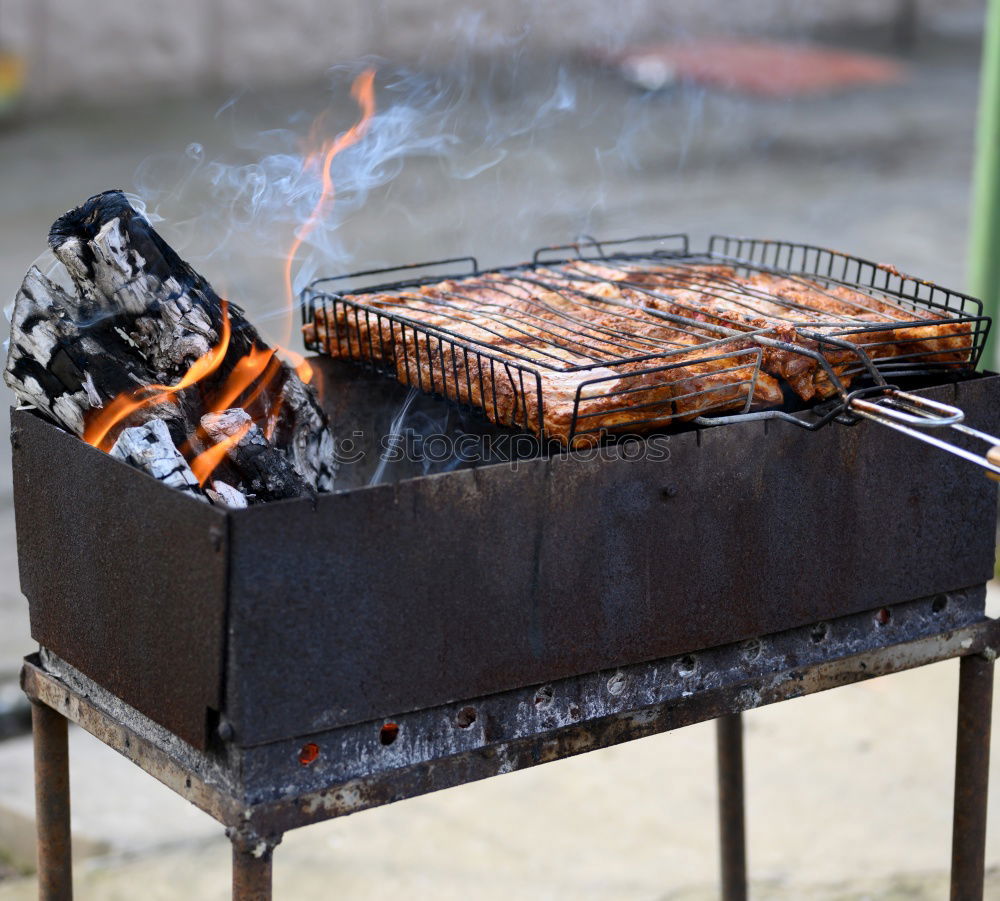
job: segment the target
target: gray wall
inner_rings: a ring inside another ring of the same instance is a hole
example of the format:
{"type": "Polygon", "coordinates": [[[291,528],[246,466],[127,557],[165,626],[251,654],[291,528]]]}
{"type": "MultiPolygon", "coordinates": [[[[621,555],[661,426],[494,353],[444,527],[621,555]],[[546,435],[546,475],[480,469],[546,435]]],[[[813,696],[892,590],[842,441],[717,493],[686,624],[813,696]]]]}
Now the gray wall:
{"type": "Polygon", "coordinates": [[[843,22],[883,28],[908,8],[918,9],[921,21],[930,27],[977,27],[983,0],[719,0],[715,2],[635,0],[531,3],[526,0],[480,0],[476,4],[449,0],[251,0],[86,0],[0,0],[0,44],[21,52],[28,61],[27,98],[32,104],[64,99],[117,100],[154,92],[186,93],[207,85],[254,85],[310,80],[332,65],[370,52],[400,61],[433,59],[438,49],[464,43],[482,53],[515,40],[529,52],[571,53],[584,48],[702,31],[733,30],[801,33],[843,22]]]}

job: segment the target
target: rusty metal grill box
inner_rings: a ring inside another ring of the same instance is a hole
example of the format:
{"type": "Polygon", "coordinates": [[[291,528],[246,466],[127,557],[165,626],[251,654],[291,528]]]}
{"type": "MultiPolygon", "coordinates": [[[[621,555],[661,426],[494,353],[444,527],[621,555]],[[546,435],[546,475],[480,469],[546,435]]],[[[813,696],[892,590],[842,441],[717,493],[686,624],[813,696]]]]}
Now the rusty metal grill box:
{"type": "MultiPolygon", "coordinates": [[[[198,749],[210,746],[221,724],[239,747],[250,747],[516,688],[738,641],[910,599],[981,585],[993,576],[996,487],[971,465],[869,422],[810,432],[782,422],[749,422],[658,437],[661,459],[644,458],[630,445],[472,468],[227,512],[184,496],[22,410],[12,417],[19,563],[35,641],[198,749]]],[[[991,432],[1000,427],[1000,376],[982,376],[921,391],[965,410],[968,422],[991,432]]]]}

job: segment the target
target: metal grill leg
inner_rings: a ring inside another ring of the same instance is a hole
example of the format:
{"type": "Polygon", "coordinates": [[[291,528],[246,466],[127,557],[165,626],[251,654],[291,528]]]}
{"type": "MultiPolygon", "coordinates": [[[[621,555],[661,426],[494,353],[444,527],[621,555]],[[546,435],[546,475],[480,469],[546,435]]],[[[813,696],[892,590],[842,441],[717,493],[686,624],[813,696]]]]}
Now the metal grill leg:
{"type": "Polygon", "coordinates": [[[746,901],[747,895],[743,746],[742,721],[741,713],[719,717],[716,722],[722,897],[724,901],[746,901]]]}
{"type": "Polygon", "coordinates": [[[232,901],[272,901],[272,866],[273,850],[281,838],[264,839],[254,834],[248,834],[232,829],[228,833],[232,843],[232,901]]]}
{"type": "Polygon", "coordinates": [[[39,901],[67,901],[72,898],[69,770],[67,721],[60,713],[40,703],[32,703],[32,716],[36,805],[37,855],[39,901]]]}
{"type": "Polygon", "coordinates": [[[981,901],[984,889],[985,850],[987,815],[987,802],[993,675],[993,655],[972,655],[961,658],[959,693],[952,850],[951,901],[981,901]]]}

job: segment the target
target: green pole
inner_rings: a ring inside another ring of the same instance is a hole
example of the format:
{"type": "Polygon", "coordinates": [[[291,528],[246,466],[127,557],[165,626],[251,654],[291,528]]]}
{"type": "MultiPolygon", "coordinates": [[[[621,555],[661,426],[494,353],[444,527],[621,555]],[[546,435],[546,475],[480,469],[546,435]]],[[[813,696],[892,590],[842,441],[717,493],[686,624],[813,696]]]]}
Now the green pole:
{"type": "Polygon", "coordinates": [[[984,301],[984,313],[994,317],[994,323],[982,362],[986,368],[996,369],[997,332],[1000,327],[996,317],[1000,307],[1000,0],[988,0],[984,29],[980,95],[973,193],[970,284],[972,293],[984,301]]]}

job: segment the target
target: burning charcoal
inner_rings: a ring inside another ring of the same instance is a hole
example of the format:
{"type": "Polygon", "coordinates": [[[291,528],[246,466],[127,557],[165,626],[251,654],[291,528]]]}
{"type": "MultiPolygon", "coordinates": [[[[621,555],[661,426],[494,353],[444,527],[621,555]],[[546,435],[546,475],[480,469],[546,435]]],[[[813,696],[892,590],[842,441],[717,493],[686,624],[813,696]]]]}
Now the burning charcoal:
{"type": "Polygon", "coordinates": [[[275,500],[300,496],[309,493],[309,488],[281,452],[274,448],[245,411],[241,409],[230,409],[220,413],[208,414],[201,419],[201,426],[218,447],[222,447],[232,464],[243,478],[247,492],[260,500],[275,500]]]}
{"type": "Polygon", "coordinates": [[[238,307],[219,298],[210,285],[169,247],[118,190],[97,195],[55,221],[48,241],[68,276],[65,288],[32,266],[15,301],[5,379],[19,399],[92,444],[108,451],[122,430],[156,419],[164,421],[177,447],[182,447],[202,481],[209,474],[200,472],[196,458],[205,448],[198,426],[203,415],[242,404],[256,423],[269,423],[270,446],[311,490],[330,490],[335,472],[333,437],[313,392],[263,341],[238,307]]]}
{"type": "Polygon", "coordinates": [[[219,480],[213,480],[211,489],[206,489],[206,492],[213,503],[235,509],[245,509],[249,504],[248,498],[239,489],[219,480]]]}
{"type": "Polygon", "coordinates": [[[110,455],[139,469],[168,485],[203,500],[207,500],[187,462],[177,449],[165,422],[160,419],[153,419],[142,425],[123,430],[111,450],[110,455]]]}

